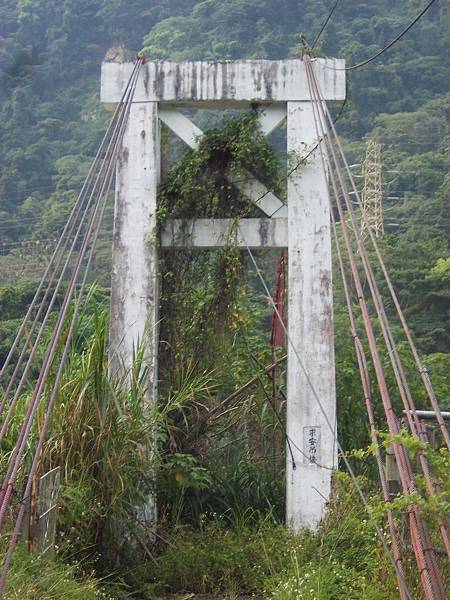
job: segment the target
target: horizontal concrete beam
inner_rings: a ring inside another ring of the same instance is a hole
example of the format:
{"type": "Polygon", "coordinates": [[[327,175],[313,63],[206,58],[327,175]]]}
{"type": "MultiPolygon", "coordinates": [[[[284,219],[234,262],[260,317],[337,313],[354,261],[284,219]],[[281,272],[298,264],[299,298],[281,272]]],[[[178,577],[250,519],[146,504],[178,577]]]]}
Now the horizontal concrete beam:
{"type": "MultiPolygon", "coordinates": [[[[262,60],[173,62],[167,61],[149,62],[145,64],[139,77],[134,98],[134,102],[153,101],[191,105],[202,103],[207,106],[215,107],[255,103],[266,103],[310,100],[310,96],[304,63],[299,59],[274,61],[262,60]]],[[[345,100],[345,61],[341,59],[321,59],[312,60],[321,91],[326,101],[345,100]]],[[[113,104],[119,101],[133,68],[133,63],[102,62],[101,101],[106,104],[113,104]]]]}
{"type": "Polygon", "coordinates": [[[175,219],[167,222],[161,234],[161,246],[165,248],[174,247],[181,248],[185,247],[206,249],[222,247],[231,244],[235,244],[239,247],[246,247],[246,243],[250,248],[283,248],[287,246],[287,218],[256,218],[252,219],[241,219],[236,230],[231,233],[233,219],[203,219],[187,220],[175,219]]]}

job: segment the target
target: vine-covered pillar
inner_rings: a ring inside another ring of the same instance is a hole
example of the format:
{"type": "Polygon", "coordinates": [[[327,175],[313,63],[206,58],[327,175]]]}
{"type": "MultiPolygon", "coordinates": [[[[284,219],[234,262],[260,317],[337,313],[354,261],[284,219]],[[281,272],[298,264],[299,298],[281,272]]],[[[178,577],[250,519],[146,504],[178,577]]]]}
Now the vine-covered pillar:
{"type": "MultiPolygon", "coordinates": [[[[158,251],[156,231],[157,190],[160,176],[160,128],[157,102],[133,103],[132,105],[117,164],[112,266],[110,334],[110,371],[113,376],[129,378],[129,371],[132,366],[138,348],[142,348],[143,356],[142,368],[148,368],[148,381],[146,401],[149,408],[156,401],[157,383],[158,319],[158,251]]],[[[146,520],[156,519],[155,498],[149,498],[145,513],[146,520]]]]}
{"type": "MultiPolygon", "coordinates": [[[[327,182],[318,150],[310,155],[306,163],[291,173],[288,182],[288,331],[291,342],[288,347],[287,432],[293,442],[291,446],[295,459],[295,468],[287,451],[286,488],[287,524],[297,531],[304,527],[315,529],[324,514],[326,503],[330,495],[332,470],[337,464],[337,451],[334,436],[330,426],[335,429],[336,407],[333,330],[331,239],[327,182]]],[[[287,130],[288,152],[297,159],[308,154],[317,142],[311,102],[288,102],[287,117],[287,130]]]]}

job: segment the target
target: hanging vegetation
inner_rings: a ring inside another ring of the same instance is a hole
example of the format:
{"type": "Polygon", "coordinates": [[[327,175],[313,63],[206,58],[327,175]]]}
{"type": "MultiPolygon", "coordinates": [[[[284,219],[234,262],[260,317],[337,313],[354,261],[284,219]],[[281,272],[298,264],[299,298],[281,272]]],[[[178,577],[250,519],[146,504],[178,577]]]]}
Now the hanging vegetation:
{"type": "Polygon", "coordinates": [[[249,179],[249,171],[278,195],[282,195],[279,158],[260,130],[257,111],[253,111],[240,118],[228,120],[223,128],[207,131],[200,141],[198,150],[189,150],[184,156],[168,173],[160,188],[158,213],[160,226],[168,219],[186,219],[186,235],[188,235],[187,220],[198,218],[230,218],[229,244],[215,251],[183,249],[171,249],[162,254],[161,327],[161,378],[165,380],[164,374],[174,373],[194,362],[205,369],[215,366],[230,330],[240,316],[237,308],[242,257],[240,250],[232,242],[240,218],[260,215],[255,203],[239,190],[238,183],[249,179]]]}

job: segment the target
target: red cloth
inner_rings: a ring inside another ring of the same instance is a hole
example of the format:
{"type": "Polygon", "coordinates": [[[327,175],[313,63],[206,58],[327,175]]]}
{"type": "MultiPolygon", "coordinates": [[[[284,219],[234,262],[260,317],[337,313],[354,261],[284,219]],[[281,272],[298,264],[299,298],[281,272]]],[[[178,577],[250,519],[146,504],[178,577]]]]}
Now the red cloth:
{"type": "Polygon", "coordinates": [[[283,250],[280,256],[277,274],[276,287],[274,302],[277,310],[274,309],[272,315],[272,326],[270,342],[271,346],[286,347],[286,338],[284,329],[280,320],[280,316],[284,325],[285,323],[286,289],[286,275],[287,251],[283,250]]]}

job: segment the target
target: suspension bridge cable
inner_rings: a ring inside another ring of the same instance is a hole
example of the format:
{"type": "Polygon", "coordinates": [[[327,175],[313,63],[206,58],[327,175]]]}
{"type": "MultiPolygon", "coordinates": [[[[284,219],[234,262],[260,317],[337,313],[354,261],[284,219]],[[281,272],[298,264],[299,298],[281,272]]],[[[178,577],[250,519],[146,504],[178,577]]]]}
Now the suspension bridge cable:
{"type": "MultiPolygon", "coordinates": [[[[0,371],[0,382],[21,337],[24,331],[24,328],[31,315],[49,272],[54,276],[55,269],[58,269],[59,263],[55,268],[56,257],[62,247],[61,257],[66,249],[66,245],[62,246],[64,238],[72,234],[75,221],[83,205],[85,195],[94,175],[95,170],[99,162],[102,153],[105,149],[107,140],[112,131],[114,131],[119,113],[127,92],[127,88],[125,88],[121,99],[115,111],[101,144],[88,173],[77,200],[70,213],[65,226],[39,284],[35,294],[3,365],[0,371]]],[[[3,408],[4,407],[0,406],[0,416],[3,408]]],[[[133,70],[132,77],[135,71],[133,70]]],[[[47,293],[49,288],[47,286],[47,293]]]]}
{"type": "MultiPolygon", "coordinates": [[[[448,449],[450,452],[450,437],[437,400],[428,371],[424,366],[419,355],[410,330],[393,285],[389,275],[376,238],[371,228],[367,227],[370,239],[373,247],[384,278],[388,287],[389,292],[394,303],[396,310],[417,368],[420,374],[432,408],[436,414],[437,421],[448,449]]],[[[343,160],[344,166],[355,194],[357,205],[361,207],[361,198],[356,186],[353,175],[346,159],[339,138],[331,120],[331,116],[325,104],[325,106],[330,128],[338,147],[340,155],[343,160]]]]}
{"type": "MultiPolygon", "coordinates": [[[[342,227],[353,276],[357,289],[358,298],[363,316],[363,319],[372,355],[381,394],[386,411],[390,431],[394,433],[400,433],[395,415],[393,411],[388,389],[384,375],[367,306],[364,297],[363,290],[351,245],[349,235],[345,226],[345,220],[342,214],[342,208],[339,202],[339,194],[336,187],[336,183],[331,171],[331,181],[335,195],[340,217],[343,222],[342,227]]],[[[403,488],[406,493],[410,491],[409,487],[411,478],[410,475],[410,468],[406,454],[403,449],[395,445],[399,463],[401,462],[404,466],[404,470],[401,471],[403,488]]],[[[316,133],[317,138],[327,141],[326,132],[324,128],[319,131],[316,113],[317,110],[315,92],[311,84],[308,60],[309,57],[305,56],[305,61],[310,89],[316,133]]],[[[321,144],[319,147],[322,165],[326,173],[326,161],[321,144]]],[[[401,577],[400,571],[396,569],[397,577],[401,577]]],[[[333,210],[330,200],[330,211],[333,210]]],[[[421,561],[421,567],[425,561],[421,561]]]]}
{"type": "Polygon", "coordinates": [[[356,69],[366,65],[376,59],[393,46],[420,20],[436,1],[437,0],[430,0],[430,1],[399,35],[398,35],[388,44],[372,56],[371,57],[356,64],[346,67],[343,69],[334,69],[337,70],[343,70],[348,71],[356,69]]]}
{"type": "MultiPolygon", "coordinates": [[[[347,207],[351,218],[356,237],[361,248],[361,255],[367,267],[369,281],[377,298],[380,319],[384,323],[387,333],[387,343],[393,358],[398,365],[392,367],[398,369],[399,385],[404,387],[404,398],[405,410],[409,411],[409,421],[411,429],[420,440],[425,438],[421,426],[408,385],[406,378],[389,325],[387,317],[372,268],[362,240],[351,203],[347,207]]],[[[376,256],[381,268],[406,336],[410,344],[410,348],[421,376],[425,375],[412,338],[410,331],[394,290],[377,242],[370,226],[368,229],[371,241],[376,252],[376,256]]],[[[430,379],[425,376],[422,379],[430,400],[432,407],[435,411],[445,440],[449,449],[448,440],[448,432],[435,396],[430,379]]],[[[357,204],[361,207],[361,199],[348,164],[339,139],[333,127],[332,133],[337,143],[339,151],[357,199],[357,204]]],[[[327,112],[328,120],[332,119],[327,112]]]]}
{"type": "MultiPolygon", "coordinates": [[[[98,186],[101,185],[102,171],[103,166],[96,175],[94,186],[91,190],[75,236],[54,290],[44,318],[40,326],[37,337],[32,347],[26,366],[12,400],[9,409],[6,419],[4,421],[0,430],[0,443],[4,436],[19,398],[28,373],[32,365],[38,346],[40,340],[44,334],[45,326],[51,314],[52,308],[56,300],[59,288],[62,284],[64,277],[69,265],[71,257],[78,243],[78,239],[84,225],[84,221],[92,204],[98,186]]],[[[114,149],[115,140],[123,124],[123,106],[121,103],[120,107],[121,113],[115,121],[112,130],[108,129],[109,134],[112,134],[106,146],[105,161],[114,149]]],[[[3,410],[18,371],[18,364],[15,369],[8,386],[4,394],[2,402],[0,406],[0,415],[3,410]]],[[[126,93],[130,94],[130,89],[127,87],[126,93]]],[[[28,340],[23,347],[25,351],[28,340]]],[[[19,362],[23,359],[22,353],[19,362]]],[[[41,303],[41,309],[45,304],[41,303]]],[[[36,317],[39,317],[40,309],[36,317]]],[[[22,330],[25,328],[23,323],[22,330]]]]}
{"type": "MultiPolygon", "coordinates": [[[[331,215],[332,226],[339,268],[343,285],[345,299],[350,322],[350,332],[354,344],[363,391],[365,405],[368,417],[370,437],[374,451],[377,467],[380,479],[383,497],[386,504],[390,501],[389,491],[376,429],[368,366],[366,360],[363,348],[358,335],[345,269],[336,226],[336,222],[332,210],[331,215]]],[[[393,553],[393,557],[398,568],[396,572],[397,579],[401,600],[407,600],[407,591],[404,586],[405,578],[402,558],[400,550],[399,535],[391,510],[387,509],[386,513],[391,539],[391,545],[393,553]]]]}
{"type": "MultiPolygon", "coordinates": [[[[320,93],[309,56],[304,56],[313,104],[313,109],[317,136],[322,135],[326,141],[325,145],[330,166],[332,166],[331,156],[327,153],[332,154],[339,182],[343,191],[361,257],[387,346],[390,347],[390,342],[388,326],[384,320],[383,309],[380,305],[380,298],[360,235],[357,223],[354,219],[353,210],[346,191],[332,145],[329,141],[329,132],[324,123],[326,122],[324,105],[324,100],[320,93]],[[315,111],[324,112],[318,119],[315,111]],[[320,134],[318,128],[318,121],[321,128],[320,134]]],[[[340,198],[335,186],[334,175],[332,181],[348,254],[356,286],[370,347],[390,429],[391,433],[398,433],[398,425],[392,411],[392,407],[377,349],[370,320],[354,258],[353,252],[347,230],[347,224],[343,216],[340,198]]],[[[441,579],[439,575],[425,524],[415,504],[410,514],[412,539],[417,541],[415,551],[424,587],[428,598],[433,598],[436,592],[438,598],[445,598],[441,579]]],[[[403,447],[396,444],[394,447],[404,491],[409,493],[416,490],[409,460],[403,447]]],[[[400,393],[405,401],[404,380],[398,376],[399,366],[395,353],[390,352],[390,357],[400,393]]]]}
{"type": "MultiPolygon", "coordinates": [[[[17,444],[20,444],[19,450],[15,447],[13,454],[14,461],[17,452],[21,453],[24,444],[28,435],[31,422],[41,395],[42,395],[43,387],[49,371],[50,363],[55,351],[58,334],[54,333],[43,363],[34,392],[27,411],[17,444]]],[[[55,331],[60,331],[62,326],[63,320],[68,309],[69,301],[69,297],[73,292],[76,281],[84,254],[98,209],[104,187],[105,175],[103,173],[100,193],[91,213],[89,225],[84,237],[75,267],[70,278],[69,287],[62,307],[59,314],[56,326],[55,331]]],[[[28,361],[26,370],[23,375],[10,406],[7,417],[4,422],[0,434],[0,441],[4,437],[15,407],[20,395],[24,380],[29,368],[37,346],[36,344],[33,349],[32,355],[28,361]]],[[[111,154],[107,159],[106,165],[108,170],[115,154],[111,154]]],[[[11,475],[13,461],[11,461],[7,473],[5,480],[11,475]]],[[[0,526],[2,521],[2,510],[0,507],[0,526]]],[[[117,136],[114,140],[114,147],[117,147],[117,136]]],[[[4,494],[4,485],[2,489],[2,494],[4,494]]],[[[4,499],[1,495],[0,497],[4,503],[4,499]]],[[[52,307],[49,307],[48,314],[52,307]]],[[[121,127],[123,127],[123,118],[122,123],[121,127]]]]}
{"type": "MultiPolygon", "coordinates": [[[[333,147],[329,144],[341,188],[344,192],[344,197],[358,249],[364,268],[384,339],[388,350],[389,357],[402,401],[406,411],[411,433],[419,442],[427,442],[426,433],[417,413],[404,370],[395,343],[372,267],[369,260],[354,213],[352,205],[348,198],[333,147]]],[[[424,476],[427,491],[430,497],[436,497],[437,491],[428,462],[420,445],[417,451],[420,466],[424,476]]],[[[448,530],[445,522],[442,518],[439,522],[439,527],[446,550],[450,560],[450,546],[448,530]]],[[[430,568],[436,572],[434,578],[438,587],[440,579],[434,559],[431,559],[430,568]]],[[[311,81],[315,89],[317,102],[324,100],[318,96],[318,86],[316,80],[311,81]]],[[[305,59],[311,80],[314,75],[309,59],[305,59]]],[[[323,116],[325,112],[322,106],[323,116]]],[[[327,134],[326,139],[330,139],[327,134]]],[[[336,201],[340,203],[340,198],[336,201]]]]}
{"type": "MultiPolygon", "coordinates": [[[[262,273],[239,225],[238,226],[242,239],[254,267],[256,273],[262,284],[268,299],[284,331],[289,344],[304,376],[307,384],[333,437],[342,457],[344,463],[365,509],[369,515],[371,515],[368,501],[358,481],[355,473],[340,443],[333,425],[322,403],[306,368],[300,356],[300,354],[289,333],[280,314],[262,273]]],[[[397,566],[388,546],[383,532],[378,524],[374,524],[376,532],[391,563],[397,572],[397,566]]],[[[412,595],[408,592],[407,596],[408,600],[413,600],[412,595]]]]}
{"type": "MultiPolygon", "coordinates": [[[[91,215],[90,222],[83,241],[79,254],[76,267],[73,273],[60,315],[41,370],[29,408],[20,432],[2,488],[1,493],[0,523],[3,523],[10,500],[15,479],[19,468],[27,437],[30,433],[31,423],[36,412],[38,403],[43,392],[44,387],[59,341],[81,267],[93,231],[95,231],[81,289],[83,291],[96,242],[103,212],[111,184],[115,161],[128,118],[132,97],[136,88],[133,82],[131,95],[126,107],[126,115],[114,144],[114,151],[108,158],[106,164],[106,170],[96,204],[91,215]],[[101,204],[103,198],[103,208],[101,204]]],[[[69,346],[69,342],[82,297],[82,293],[80,293],[69,332],[51,397],[47,408],[46,423],[50,417],[51,407],[57,392],[69,346]]],[[[3,589],[7,572],[16,540],[12,538],[4,566],[1,582],[1,589],[3,589]]],[[[142,65],[143,59],[139,59],[142,65]]],[[[40,438],[40,444],[44,443],[40,438]]]]}
{"type": "Polygon", "coordinates": [[[335,0],[335,2],[316,36],[311,47],[313,49],[315,48],[320,38],[332,17],[333,14],[339,2],[339,0],[335,0]]]}
{"type": "Polygon", "coordinates": [[[109,176],[109,181],[102,206],[93,238],[86,268],[67,336],[50,398],[48,402],[43,423],[24,492],[12,535],[7,550],[0,577],[0,598],[2,597],[7,577],[13,554],[19,538],[27,508],[26,500],[30,497],[34,478],[39,466],[41,454],[46,437],[50,421],[52,411],[56,398],[67,358],[77,319],[80,311],[84,290],[86,286],[87,278],[94,253],[102,219],[112,181],[113,169],[111,169],[109,176]]]}
{"type": "MultiPolygon", "coordinates": [[[[422,363],[399,301],[380,251],[378,243],[370,227],[368,227],[370,239],[375,251],[377,259],[386,282],[400,320],[411,351],[418,370],[420,374],[429,398],[432,407],[436,414],[440,428],[448,449],[450,452],[450,440],[448,431],[435,395],[434,391],[428,371],[422,363]]],[[[355,184],[354,177],[348,164],[345,159],[345,155],[342,148],[339,138],[331,120],[331,116],[326,105],[325,108],[332,133],[336,141],[341,157],[344,157],[344,165],[351,184],[356,193],[356,202],[361,207],[361,199],[355,184]]]]}
{"type": "MultiPolygon", "coordinates": [[[[65,339],[65,344],[51,395],[46,409],[44,423],[42,427],[37,448],[34,455],[32,467],[28,477],[27,484],[24,494],[24,500],[28,497],[31,491],[33,477],[38,467],[39,460],[49,423],[52,410],[59,387],[69,349],[72,336],[81,305],[84,290],[97,239],[113,176],[114,161],[110,159],[104,185],[99,196],[103,199],[103,204],[99,212],[99,216],[97,222],[81,287],[70,325],[69,331],[65,339]]],[[[9,543],[0,578],[0,597],[2,596],[9,568],[13,554],[20,532],[22,523],[25,513],[25,509],[26,503],[22,501],[16,521],[13,533],[9,543]]],[[[120,138],[116,148],[120,145],[120,138]]]]}

